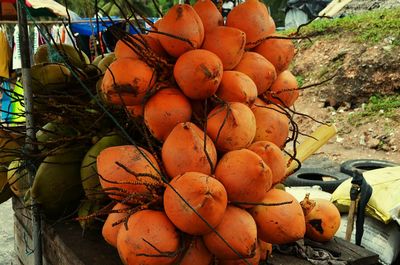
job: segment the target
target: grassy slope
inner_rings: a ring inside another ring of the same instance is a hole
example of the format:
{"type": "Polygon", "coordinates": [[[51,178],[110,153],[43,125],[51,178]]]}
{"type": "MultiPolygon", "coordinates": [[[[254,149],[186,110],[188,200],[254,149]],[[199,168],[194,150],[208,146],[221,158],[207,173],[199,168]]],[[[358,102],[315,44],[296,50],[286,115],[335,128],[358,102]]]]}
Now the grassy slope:
{"type": "MultiPolygon", "coordinates": [[[[351,34],[355,37],[352,39],[356,42],[368,43],[372,45],[389,39],[390,45],[400,46],[400,8],[391,9],[370,11],[355,15],[347,16],[342,18],[328,19],[319,19],[300,29],[299,35],[304,36],[310,36],[314,39],[339,39],[342,34],[351,34]]],[[[395,118],[400,108],[400,93],[393,95],[375,95],[371,97],[367,103],[363,106],[361,111],[350,115],[348,122],[356,126],[380,118],[378,117],[395,118]]],[[[308,48],[306,47],[313,44],[309,42],[302,42],[301,48],[308,48]]],[[[286,35],[293,35],[296,30],[289,30],[283,33],[286,35]]],[[[299,81],[303,81],[301,77],[298,77],[299,81]]]]}
{"type": "MultiPolygon", "coordinates": [[[[325,18],[317,20],[300,29],[300,35],[305,36],[333,37],[337,38],[338,34],[352,33],[355,37],[355,41],[364,42],[376,43],[390,37],[393,45],[400,45],[400,8],[393,9],[380,10],[380,9],[355,15],[349,15],[342,18],[328,19],[325,18]]],[[[285,33],[288,34],[295,32],[295,30],[290,30],[285,33]]]]}

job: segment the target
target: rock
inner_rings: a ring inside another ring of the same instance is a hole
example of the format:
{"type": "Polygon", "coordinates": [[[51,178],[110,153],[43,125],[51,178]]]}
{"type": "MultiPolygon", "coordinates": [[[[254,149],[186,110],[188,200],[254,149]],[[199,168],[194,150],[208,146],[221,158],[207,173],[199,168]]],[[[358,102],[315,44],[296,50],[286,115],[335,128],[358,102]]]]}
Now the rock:
{"type": "Polygon", "coordinates": [[[381,142],[379,139],[374,138],[370,140],[369,139],[367,146],[372,149],[377,149],[379,146],[381,142]]]}
{"type": "Polygon", "coordinates": [[[342,102],[341,106],[338,108],[338,112],[344,113],[342,112],[349,111],[351,108],[351,103],[347,102],[342,102]]]}
{"type": "Polygon", "coordinates": [[[386,151],[391,151],[391,147],[387,144],[385,143],[381,145],[380,148],[381,150],[386,151]]]}
{"type": "Polygon", "coordinates": [[[364,134],[360,136],[359,139],[359,144],[365,146],[366,145],[365,136],[364,134]]]}

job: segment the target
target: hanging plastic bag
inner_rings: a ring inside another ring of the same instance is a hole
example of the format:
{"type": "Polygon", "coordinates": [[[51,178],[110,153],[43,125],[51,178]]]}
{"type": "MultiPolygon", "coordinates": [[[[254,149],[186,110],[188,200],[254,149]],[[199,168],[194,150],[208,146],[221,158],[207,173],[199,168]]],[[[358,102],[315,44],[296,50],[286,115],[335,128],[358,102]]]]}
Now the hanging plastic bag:
{"type": "Polygon", "coordinates": [[[25,115],[24,117],[25,109],[23,103],[23,97],[24,93],[22,85],[19,81],[14,85],[8,82],[3,82],[3,88],[6,92],[3,93],[1,100],[1,121],[4,122],[9,126],[21,126],[24,121],[25,123],[25,115]]]}

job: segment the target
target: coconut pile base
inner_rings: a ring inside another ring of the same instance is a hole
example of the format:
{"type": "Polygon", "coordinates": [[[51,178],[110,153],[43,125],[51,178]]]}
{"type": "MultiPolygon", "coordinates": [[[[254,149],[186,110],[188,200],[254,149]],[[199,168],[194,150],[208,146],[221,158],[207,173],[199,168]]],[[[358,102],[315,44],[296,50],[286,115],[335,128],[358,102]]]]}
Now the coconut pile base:
{"type": "MultiPolygon", "coordinates": [[[[102,264],[113,265],[122,265],[121,261],[115,249],[104,241],[100,231],[96,230],[88,230],[82,236],[82,229],[76,221],[69,222],[60,222],[56,224],[43,223],[43,253],[45,264],[71,265],[69,264],[82,265],[102,264]]],[[[30,211],[23,208],[22,204],[17,199],[13,198],[13,202],[15,225],[15,241],[16,259],[15,264],[24,265],[34,265],[34,255],[27,255],[26,248],[33,245],[30,229],[30,220],[25,217],[30,217],[30,211]]],[[[365,249],[338,238],[335,238],[329,242],[323,244],[307,240],[306,245],[323,248],[335,255],[339,253],[342,260],[348,261],[348,264],[359,264],[362,259],[363,265],[370,265],[379,264],[377,255],[365,249]]],[[[273,264],[277,265],[282,264],[310,265],[311,263],[304,259],[299,258],[292,255],[286,255],[275,251],[272,256],[268,260],[269,264],[273,264]]]]}

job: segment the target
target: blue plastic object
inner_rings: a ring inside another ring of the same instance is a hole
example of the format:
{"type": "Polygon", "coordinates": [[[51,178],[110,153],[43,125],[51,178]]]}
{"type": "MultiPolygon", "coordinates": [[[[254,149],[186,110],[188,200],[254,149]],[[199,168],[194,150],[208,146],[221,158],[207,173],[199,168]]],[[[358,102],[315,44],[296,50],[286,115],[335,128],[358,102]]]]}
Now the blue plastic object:
{"type": "MultiPolygon", "coordinates": [[[[86,21],[88,22],[72,22],[70,26],[71,29],[73,33],[77,33],[82,36],[92,36],[92,32],[96,37],[98,34],[98,32],[103,32],[109,27],[115,25],[119,26],[124,27],[125,21],[121,20],[117,17],[112,17],[110,18],[114,20],[110,22],[108,18],[103,18],[104,21],[103,21],[99,19],[99,27],[97,27],[97,23],[96,18],[84,18],[80,20],[86,21]]],[[[135,28],[130,25],[129,28],[129,32],[132,34],[137,34],[139,31],[135,28]]]]}

